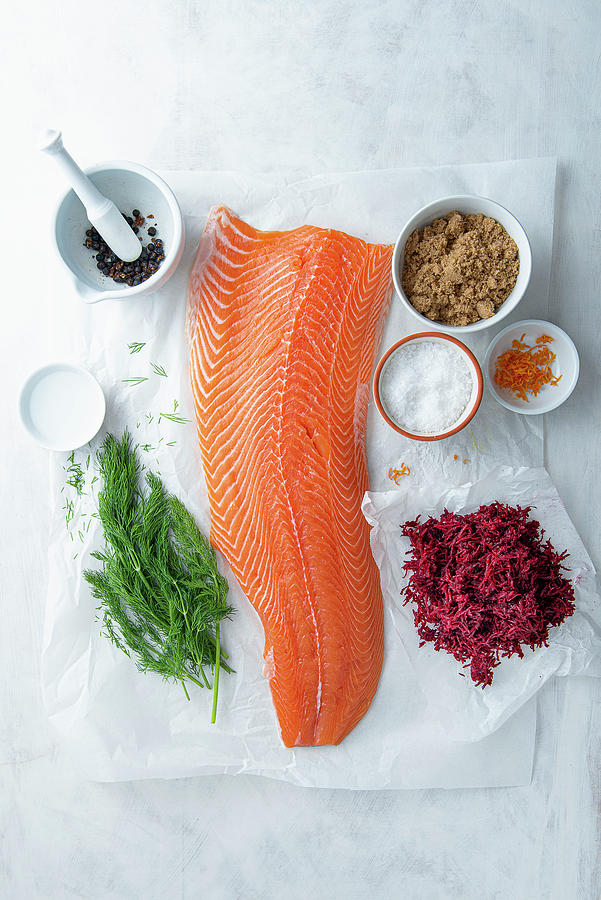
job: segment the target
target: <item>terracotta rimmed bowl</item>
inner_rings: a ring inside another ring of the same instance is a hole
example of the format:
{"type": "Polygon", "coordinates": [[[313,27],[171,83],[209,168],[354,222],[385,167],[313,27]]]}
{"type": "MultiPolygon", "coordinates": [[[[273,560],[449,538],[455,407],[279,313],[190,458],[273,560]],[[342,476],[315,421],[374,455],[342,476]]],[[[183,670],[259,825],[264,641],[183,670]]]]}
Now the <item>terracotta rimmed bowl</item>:
{"type": "Polygon", "coordinates": [[[473,354],[461,341],[450,335],[442,334],[438,332],[423,332],[409,335],[393,344],[386,352],[377,365],[374,377],[373,389],[375,403],[380,413],[389,426],[397,432],[411,439],[422,441],[432,441],[444,439],[457,433],[465,427],[474,417],[481,403],[483,391],[483,376],[479,363],[473,354]],[[441,343],[445,342],[453,344],[463,354],[473,376],[473,384],[471,396],[464,410],[458,419],[442,432],[436,434],[413,432],[397,422],[387,411],[380,394],[380,381],[389,361],[399,348],[408,344],[415,344],[422,342],[441,343]]]}

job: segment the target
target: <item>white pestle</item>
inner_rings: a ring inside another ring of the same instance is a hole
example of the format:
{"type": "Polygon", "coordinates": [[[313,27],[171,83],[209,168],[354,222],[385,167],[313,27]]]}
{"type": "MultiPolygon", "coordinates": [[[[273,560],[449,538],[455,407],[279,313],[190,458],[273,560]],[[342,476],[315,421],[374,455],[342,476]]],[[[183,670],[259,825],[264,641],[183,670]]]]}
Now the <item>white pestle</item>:
{"type": "Polygon", "coordinates": [[[90,222],[96,229],[115,255],[124,261],[131,262],[139,258],[142,248],[141,243],[115,204],[101,193],[75,162],[63,145],[61,132],[49,128],[41,137],[39,146],[41,150],[53,156],[59,164],[73,189],[85,207],[90,222]]]}

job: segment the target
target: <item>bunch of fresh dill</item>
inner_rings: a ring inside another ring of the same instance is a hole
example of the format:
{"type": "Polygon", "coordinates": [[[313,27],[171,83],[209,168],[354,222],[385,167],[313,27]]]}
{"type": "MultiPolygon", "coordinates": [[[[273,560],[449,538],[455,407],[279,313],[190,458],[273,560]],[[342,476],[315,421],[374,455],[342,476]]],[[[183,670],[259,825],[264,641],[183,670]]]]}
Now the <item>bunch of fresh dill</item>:
{"type": "Polygon", "coordinates": [[[98,495],[98,513],[104,530],[105,550],[91,554],[102,564],[100,570],[87,570],[84,574],[100,604],[98,611],[107,637],[128,656],[133,653],[139,670],[156,672],[165,678],[180,680],[188,698],[185,680],[210,688],[205,668],[213,674],[213,701],[211,722],[215,721],[220,669],[231,672],[220,642],[220,622],[231,615],[233,608],[226,603],[228,584],[217,568],[215,552],[184,505],[166,491],[159,477],[151,472],[146,473],[146,491],[140,486],[141,474],[131,437],[127,430],[120,441],[108,434],[97,456],[103,486],[98,495]]]}

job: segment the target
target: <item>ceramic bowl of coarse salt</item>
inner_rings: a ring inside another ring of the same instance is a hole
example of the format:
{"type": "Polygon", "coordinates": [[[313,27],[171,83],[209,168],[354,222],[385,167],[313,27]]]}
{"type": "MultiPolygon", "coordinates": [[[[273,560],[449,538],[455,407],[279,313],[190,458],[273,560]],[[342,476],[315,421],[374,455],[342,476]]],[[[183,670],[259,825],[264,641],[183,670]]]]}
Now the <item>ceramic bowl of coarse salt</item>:
{"type": "Polygon", "coordinates": [[[481,369],[473,353],[460,341],[452,336],[433,332],[424,332],[407,336],[391,346],[378,363],[374,378],[374,397],[377,408],[389,426],[402,435],[419,441],[433,441],[452,436],[462,429],[472,420],[480,405],[483,391],[483,378],[481,369]]]}

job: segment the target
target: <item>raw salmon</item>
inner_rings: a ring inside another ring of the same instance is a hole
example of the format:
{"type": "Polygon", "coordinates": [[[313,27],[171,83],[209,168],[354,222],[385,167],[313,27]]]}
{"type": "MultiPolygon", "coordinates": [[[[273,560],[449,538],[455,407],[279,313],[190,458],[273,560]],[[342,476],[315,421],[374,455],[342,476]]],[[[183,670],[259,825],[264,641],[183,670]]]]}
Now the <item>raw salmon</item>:
{"type": "Polygon", "coordinates": [[[371,245],[341,232],[308,226],[285,232],[260,232],[223,207],[212,209],[194,261],[189,284],[187,329],[191,350],[191,377],[200,443],[211,508],[211,541],[224,555],[261,620],[265,635],[265,666],[285,746],[338,744],[365,714],[376,691],[383,657],[383,608],[377,570],[369,550],[368,527],[359,508],[368,483],[365,447],[366,415],[373,358],[391,292],[391,247],[371,245]]]}

